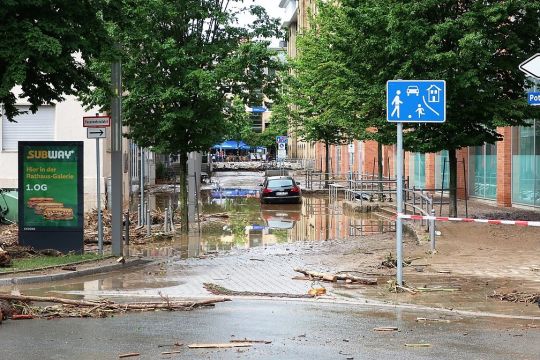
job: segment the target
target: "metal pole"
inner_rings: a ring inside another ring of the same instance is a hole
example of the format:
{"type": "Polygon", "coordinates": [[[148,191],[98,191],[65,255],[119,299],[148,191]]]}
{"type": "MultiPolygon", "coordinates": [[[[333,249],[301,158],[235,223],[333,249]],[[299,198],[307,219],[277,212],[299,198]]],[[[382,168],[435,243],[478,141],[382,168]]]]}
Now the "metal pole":
{"type": "Polygon", "coordinates": [[[141,205],[143,204],[138,204],[137,209],[137,216],[138,226],[141,226],[142,222],[142,213],[141,211],[142,207],[141,205]]]}
{"type": "Polygon", "coordinates": [[[124,226],[125,236],[124,234],[125,240],[125,244],[128,245],[129,245],[130,240],[129,237],[129,232],[130,224],[129,211],[125,213],[124,226]]]}
{"type": "MultiPolygon", "coordinates": [[[[441,191],[440,208],[439,215],[442,216],[442,209],[443,201],[444,187],[445,177],[446,163],[446,159],[441,159],[443,160],[443,170],[442,174],[441,191]]],[[[442,158],[442,156],[440,157],[442,158]]]]}
{"type": "Polygon", "coordinates": [[[100,182],[101,178],[100,169],[100,142],[99,138],[96,138],[96,152],[97,174],[97,180],[96,184],[97,188],[97,201],[98,223],[98,247],[99,255],[103,255],[103,225],[102,221],[101,200],[101,195],[100,182]]]}
{"type": "Polygon", "coordinates": [[[143,206],[142,213],[145,214],[146,209],[144,206],[144,198],[145,200],[144,193],[144,150],[141,146],[140,151],[140,201],[143,206]]]}
{"type": "Polygon", "coordinates": [[[115,256],[123,256],[122,228],[123,190],[122,188],[123,178],[122,153],[122,125],[121,102],[122,92],[121,69],[121,65],[120,61],[116,61],[112,65],[111,73],[113,94],[111,108],[112,121],[111,138],[111,201],[112,205],[111,214],[112,254],[115,256]]]}
{"type": "Polygon", "coordinates": [[[396,271],[396,282],[398,286],[403,286],[403,245],[402,230],[403,232],[402,223],[403,219],[401,217],[403,209],[403,123],[397,123],[397,175],[396,173],[397,181],[397,209],[396,232],[396,258],[397,262],[396,271]]]}
{"type": "Polygon", "coordinates": [[[146,210],[146,211],[147,235],[148,236],[152,235],[151,234],[151,225],[152,221],[151,217],[151,213],[149,209],[146,210]]]}
{"type": "MultiPolygon", "coordinates": [[[[431,250],[432,255],[435,251],[435,221],[436,220],[432,219],[430,221],[430,231],[431,249],[431,250]]],[[[435,217],[435,210],[433,209],[431,209],[431,216],[434,217],[435,217]]]]}

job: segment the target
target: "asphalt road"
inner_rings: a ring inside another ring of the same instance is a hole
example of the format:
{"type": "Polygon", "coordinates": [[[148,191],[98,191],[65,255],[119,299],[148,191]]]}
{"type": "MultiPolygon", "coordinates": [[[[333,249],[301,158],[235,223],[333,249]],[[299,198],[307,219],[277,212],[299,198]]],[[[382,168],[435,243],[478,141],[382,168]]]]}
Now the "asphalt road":
{"type": "Polygon", "coordinates": [[[0,358],[32,360],[57,359],[116,359],[123,353],[140,352],[140,356],[132,359],[429,359],[537,359],[540,352],[540,328],[531,321],[465,317],[445,317],[451,322],[417,322],[416,317],[441,318],[441,313],[414,312],[397,309],[382,309],[352,305],[291,301],[241,300],[236,299],[232,302],[219,304],[214,308],[183,312],[162,312],[122,315],[104,319],[81,319],[6,321],[0,327],[0,358]],[[256,344],[250,348],[217,350],[178,348],[163,345],[199,343],[220,343],[243,338],[273,341],[271,344],[256,344]],[[400,332],[377,332],[372,329],[383,326],[397,326],[400,332]],[[161,356],[161,351],[180,350],[179,354],[161,356]],[[430,344],[430,347],[408,347],[404,344],[430,344]]]}

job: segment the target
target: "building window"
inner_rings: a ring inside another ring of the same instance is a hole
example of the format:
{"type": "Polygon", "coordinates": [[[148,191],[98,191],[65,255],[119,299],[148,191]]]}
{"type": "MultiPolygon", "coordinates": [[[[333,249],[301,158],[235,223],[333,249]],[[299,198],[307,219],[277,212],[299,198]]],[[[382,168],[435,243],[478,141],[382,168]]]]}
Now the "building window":
{"type": "Polygon", "coordinates": [[[2,150],[7,151],[18,151],[18,141],[54,141],[54,122],[55,106],[40,106],[37,112],[33,114],[29,109],[29,106],[18,106],[19,111],[24,112],[13,119],[17,122],[9,122],[2,112],[1,124],[2,128],[2,150]]]}
{"type": "Polygon", "coordinates": [[[435,164],[435,168],[440,170],[435,170],[435,180],[436,188],[441,189],[449,189],[449,177],[450,173],[449,164],[449,156],[447,150],[444,150],[436,155],[435,164]]]}
{"type": "Polygon", "coordinates": [[[482,198],[491,199],[496,199],[497,179],[497,148],[495,144],[486,144],[483,146],[469,147],[469,195],[482,198]]]}
{"type": "Polygon", "coordinates": [[[410,158],[411,160],[409,171],[409,175],[411,179],[411,183],[413,187],[420,188],[425,188],[425,154],[419,153],[412,153],[410,158]]]}
{"type": "Polygon", "coordinates": [[[540,120],[530,122],[532,126],[528,127],[517,127],[513,129],[512,158],[512,199],[513,203],[536,206],[540,206],[540,120]]]}

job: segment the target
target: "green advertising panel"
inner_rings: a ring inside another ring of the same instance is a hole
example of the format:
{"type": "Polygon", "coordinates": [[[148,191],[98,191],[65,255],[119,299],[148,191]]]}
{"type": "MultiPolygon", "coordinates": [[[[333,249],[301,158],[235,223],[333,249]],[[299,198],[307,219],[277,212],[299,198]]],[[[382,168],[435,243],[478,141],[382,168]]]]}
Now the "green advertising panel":
{"type": "MultiPolygon", "coordinates": [[[[83,223],[82,184],[82,164],[83,152],[82,142],[19,142],[19,222],[21,231],[29,233],[38,233],[42,231],[49,231],[45,236],[32,235],[31,238],[39,237],[44,247],[57,248],[48,238],[52,235],[50,231],[81,231],[83,223]]],[[[68,246],[69,249],[79,249],[80,243],[74,247],[68,246]]]]}

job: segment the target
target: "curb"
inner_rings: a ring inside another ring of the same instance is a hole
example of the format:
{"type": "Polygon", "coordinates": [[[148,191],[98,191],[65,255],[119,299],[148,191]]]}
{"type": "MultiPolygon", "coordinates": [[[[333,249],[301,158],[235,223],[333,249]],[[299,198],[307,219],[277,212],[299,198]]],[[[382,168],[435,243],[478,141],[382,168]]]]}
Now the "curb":
{"type": "Polygon", "coordinates": [[[145,265],[153,261],[152,260],[138,259],[133,260],[127,260],[124,264],[120,263],[94,267],[78,271],[46,275],[42,275],[22,277],[17,277],[0,279],[0,287],[18,284],[30,284],[54,281],[65,280],[83,276],[92,275],[130,268],[139,265],[145,265]]]}

